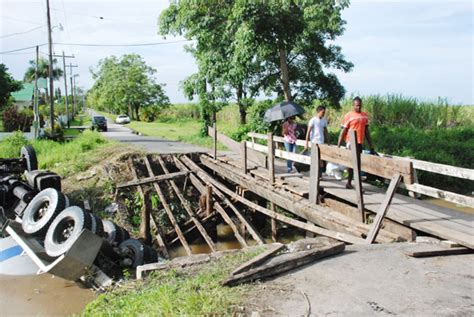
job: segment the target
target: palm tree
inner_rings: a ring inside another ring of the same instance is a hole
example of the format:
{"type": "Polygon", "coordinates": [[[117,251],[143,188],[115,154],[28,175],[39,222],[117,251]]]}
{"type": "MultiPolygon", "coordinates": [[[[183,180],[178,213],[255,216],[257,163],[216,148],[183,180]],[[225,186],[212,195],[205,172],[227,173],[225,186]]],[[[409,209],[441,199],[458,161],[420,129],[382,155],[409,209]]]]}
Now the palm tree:
{"type": "MultiPolygon", "coordinates": [[[[47,59],[40,57],[38,63],[38,78],[42,78],[47,79],[49,76],[49,62],[47,59]]],[[[29,63],[30,65],[26,71],[24,75],[24,82],[33,82],[35,79],[36,63],[34,60],[30,60],[29,63]]],[[[63,74],[63,70],[59,68],[54,68],[54,66],[57,62],[57,60],[53,58],[53,79],[58,80],[63,74]]],[[[48,93],[48,89],[46,87],[46,100],[50,99],[49,98],[48,93]]]]}

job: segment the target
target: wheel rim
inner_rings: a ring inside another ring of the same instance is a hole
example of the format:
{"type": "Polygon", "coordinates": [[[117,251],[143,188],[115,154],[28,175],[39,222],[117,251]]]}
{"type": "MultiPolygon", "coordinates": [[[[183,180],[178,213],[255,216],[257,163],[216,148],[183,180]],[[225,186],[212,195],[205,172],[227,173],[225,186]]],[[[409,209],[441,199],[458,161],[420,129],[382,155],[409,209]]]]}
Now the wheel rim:
{"type": "Polygon", "coordinates": [[[73,234],[75,227],[75,221],[72,217],[68,217],[61,220],[55,230],[53,236],[53,241],[58,244],[62,244],[66,242],[73,234]]]}

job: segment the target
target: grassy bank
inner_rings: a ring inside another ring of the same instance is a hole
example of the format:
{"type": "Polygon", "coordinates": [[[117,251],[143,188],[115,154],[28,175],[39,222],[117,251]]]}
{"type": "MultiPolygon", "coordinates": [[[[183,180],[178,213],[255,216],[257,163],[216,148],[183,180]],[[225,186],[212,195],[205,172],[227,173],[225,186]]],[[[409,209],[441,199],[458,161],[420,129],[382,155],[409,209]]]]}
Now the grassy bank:
{"type": "Polygon", "coordinates": [[[176,270],[154,273],[142,283],[130,281],[122,287],[118,288],[111,292],[101,295],[87,306],[85,312],[85,316],[132,316],[143,315],[172,316],[212,316],[233,315],[238,311],[237,304],[242,303],[251,290],[251,285],[235,287],[225,287],[220,285],[220,281],[227,277],[234,268],[260,253],[262,249],[259,248],[227,255],[209,264],[196,268],[192,267],[188,269],[176,270]]]}
{"type": "Polygon", "coordinates": [[[38,140],[30,141],[26,139],[22,133],[16,133],[0,142],[0,157],[4,158],[13,157],[18,157],[20,150],[23,145],[30,144],[35,148],[38,156],[39,168],[52,170],[62,176],[67,176],[85,169],[94,164],[97,158],[97,150],[105,147],[112,146],[112,143],[103,138],[99,133],[90,131],[83,131],[85,132],[72,141],[62,143],[49,140],[38,140]]]}

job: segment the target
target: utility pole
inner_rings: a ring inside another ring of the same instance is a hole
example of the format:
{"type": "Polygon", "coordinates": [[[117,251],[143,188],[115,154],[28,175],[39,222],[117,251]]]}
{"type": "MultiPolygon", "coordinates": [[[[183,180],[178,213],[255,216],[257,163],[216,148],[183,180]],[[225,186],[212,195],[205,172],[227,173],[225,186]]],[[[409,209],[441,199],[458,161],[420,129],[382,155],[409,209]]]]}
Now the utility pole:
{"type": "Polygon", "coordinates": [[[36,46],[36,52],[35,73],[35,77],[34,98],[34,117],[33,128],[34,128],[33,133],[33,137],[35,140],[38,136],[39,132],[40,122],[38,106],[38,90],[37,86],[38,74],[39,51],[39,46],[36,46]]]}
{"type": "Polygon", "coordinates": [[[73,85],[72,70],[74,67],[78,67],[78,65],[72,65],[71,61],[68,66],[67,64],[65,67],[69,67],[71,79],[70,77],[71,97],[72,95],[73,110],[73,117],[76,113],[76,107],[74,101],[74,90],[73,85]]]}
{"type": "Polygon", "coordinates": [[[47,12],[47,18],[48,36],[49,58],[49,76],[50,98],[50,116],[51,130],[51,134],[53,134],[54,130],[54,99],[53,97],[54,91],[53,80],[54,82],[53,75],[53,64],[52,41],[52,33],[51,24],[50,11],[49,0],[46,0],[47,12]]]}
{"type": "Polygon", "coordinates": [[[76,103],[77,95],[77,91],[76,82],[75,78],[79,76],[79,74],[74,74],[71,78],[72,81],[73,79],[73,106],[76,112],[77,110],[77,105],[76,107],[77,101],[76,103]]]}
{"type": "MultiPolygon", "coordinates": [[[[65,101],[66,109],[67,123],[67,127],[70,128],[70,122],[69,109],[68,100],[67,81],[66,67],[65,60],[67,58],[75,58],[75,56],[74,55],[70,56],[65,56],[64,52],[63,50],[62,55],[53,55],[56,57],[62,57],[63,61],[63,72],[64,76],[65,94],[65,101]]],[[[73,112],[73,116],[74,118],[74,114],[73,112]]]]}

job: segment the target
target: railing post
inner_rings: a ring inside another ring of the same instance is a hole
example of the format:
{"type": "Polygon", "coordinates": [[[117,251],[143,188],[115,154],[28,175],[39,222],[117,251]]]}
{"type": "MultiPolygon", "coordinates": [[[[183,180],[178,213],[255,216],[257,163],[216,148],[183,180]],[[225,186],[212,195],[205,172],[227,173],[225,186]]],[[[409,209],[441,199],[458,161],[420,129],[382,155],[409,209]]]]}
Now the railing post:
{"type": "Polygon", "coordinates": [[[356,192],[358,204],[358,209],[361,215],[362,222],[365,222],[364,207],[363,194],[362,190],[361,175],[361,154],[357,150],[357,135],[356,130],[349,130],[350,136],[350,146],[352,154],[353,164],[353,172],[356,192]]]}
{"type": "Polygon", "coordinates": [[[213,156],[214,160],[217,160],[217,130],[216,123],[214,120],[213,127],[213,156]]]}
{"type": "Polygon", "coordinates": [[[246,142],[245,140],[241,142],[241,153],[242,163],[242,167],[244,174],[247,174],[248,169],[247,166],[247,149],[246,142]]]}
{"type": "Polygon", "coordinates": [[[275,150],[273,138],[273,133],[269,132],[267,135],[268,158],[267,158],[269,174],[269,179],[272,185],[275,183],[275,177],[274,160],[274,156],[275,150]]]}
{"type": "Polygon", "coordinates": [[[319,196],[320,178],[321,174],[320,165],[320,154],[318,145],[312,142],[311,147],[311,160],[310,171],[309,194],[309,199],[310,203],[317,204],[319,203],[318,194],[319,196]]]}

